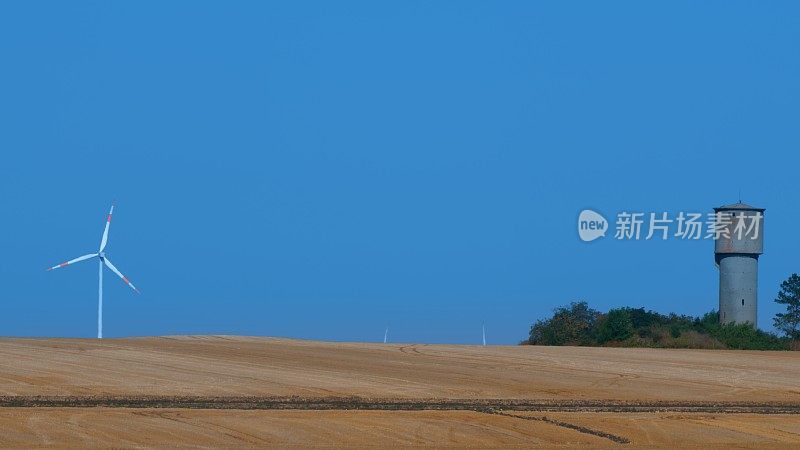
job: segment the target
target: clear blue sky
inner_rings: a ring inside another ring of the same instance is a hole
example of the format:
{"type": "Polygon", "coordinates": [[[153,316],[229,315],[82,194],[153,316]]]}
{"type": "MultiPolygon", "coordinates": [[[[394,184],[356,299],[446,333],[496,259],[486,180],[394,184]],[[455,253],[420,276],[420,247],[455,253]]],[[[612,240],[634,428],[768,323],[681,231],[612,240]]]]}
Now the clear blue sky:
{"type": "Polygon", "coordinates": [[[526,337],[530,324],[571,300],[584,299],[598,309],[629,305],[696,315],[717,307],[717,275],[710,241],[579,242],[575,223],[579,210],[589,206],[611,217],[619,211],[705,211],[738,198],[767,209],[765,253],[760,262],[760,327],[770,329],[778,283],[800,267],[798,162],[800,143],[800,11],[796,2],[377,2],[17,2],[0,4],[0,192],[2,306],[0,336],[95,336],[97,267],[93,262],[46,273],[45,267],[96,249],[111,200],[118,200],[108,250],[111,260],[144,292],[140,297],[106,273],[105,336],[226,333],[338,340],[381,340],[388,324],[392,341],[478,343],[484,321],[489,343],[514,343],[526,337]]]}

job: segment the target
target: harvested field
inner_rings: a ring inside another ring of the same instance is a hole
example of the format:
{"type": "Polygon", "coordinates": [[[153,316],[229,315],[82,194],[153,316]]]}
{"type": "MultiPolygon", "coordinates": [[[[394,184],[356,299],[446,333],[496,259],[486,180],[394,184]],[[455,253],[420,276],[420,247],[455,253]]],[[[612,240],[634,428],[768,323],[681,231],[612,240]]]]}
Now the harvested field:
{"type": "Polygon", "coordinates": [[[478,346],[338,343],[245,337],[169,337],[132,339],[0,339],[0,396],[118,395],[271,396],[397,398],[679,401],[800,402],[800,386],[795,375],[800,373],[800,353],[778,352],[509,346],[478,346]]]}
{"type": "Polygon", "coordinates": [[[798,353],[604,348],[333,343],[249,337],[204,336],[97,340],[65,339],[0,339],[0,444],[5,447],[76,446],[172,446],[179,444],[203,447],[379,446],[572,447],[625,446],[669,447],[690,442],[704,447],[757,446],[762,448],[800,445],[800,390],[797,383],[800,364],[798,353]]]}
{"type": "Polygon", "coordinates": [[[348,448],[418,446],[465,448],[594,448],[603,447],[626,448],[669,448],[693,446],[707,448],[796,448],[800,443],[800,415],[724,415],[652,413],[551,413],[548,418],[622,437],[630,443],[618,443],[607,438],[544,421],[465,411],[230,411],[211,410],[70,408],[63,409],[2,408],[0,412],[0,441],[4,447],[28,448],[35,447],[173,447],[177,445],[201,448],[271,447],[276,448],[309,447],[348,448]]]}

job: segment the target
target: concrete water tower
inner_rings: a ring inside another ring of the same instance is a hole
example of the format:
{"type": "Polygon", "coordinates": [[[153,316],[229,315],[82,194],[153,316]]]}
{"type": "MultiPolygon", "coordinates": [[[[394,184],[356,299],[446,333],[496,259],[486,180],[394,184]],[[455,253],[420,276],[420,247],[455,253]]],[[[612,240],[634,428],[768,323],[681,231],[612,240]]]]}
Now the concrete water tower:
{"type": "Polygon", "coordinates": [[[757,327],[757,296],[758,258],[763,252],[763,237],[764,229],[763,216],[765,209],[753,207],[740,202],[731,205],[714,208],[720,233],[715,238],[715,260],[719,270],[719,323],[749,323],[757,327]]]}

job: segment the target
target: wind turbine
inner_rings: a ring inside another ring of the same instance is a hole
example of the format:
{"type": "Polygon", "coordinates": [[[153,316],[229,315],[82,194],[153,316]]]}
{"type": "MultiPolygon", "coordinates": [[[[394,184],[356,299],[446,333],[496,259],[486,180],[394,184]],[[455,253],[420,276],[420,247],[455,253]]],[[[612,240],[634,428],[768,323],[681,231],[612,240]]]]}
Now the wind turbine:
{"type": "Polygon", "coordinates": [[[389,328],[387,327],[385,331],[385,333],[383,343],[385,344],[387,343],[388,335],[389,328]]]}
{"type": "Polygon", "coordinates": [[[482,340],[483,346],[486,346],[486,339],[485,328],[485,324],[482,324],[482,340]]]}
{"type": "Polygon", "coordinates": [[[103,266],[106,266],[117,275],[129,286],[136,292],[140,293],[138,289],[117,269],[105,255],[104,250],[107,244],[110,225],[111,223],[114,206],[113,203],[108,215],[98,252],[85,255],[79,257],[65,262],[47,269],[48,271],[74,264],[78,262],[98,257],[99,261],[99,283],[98,306],[98,339],[102,339],[102,317],[103,295],[103,266]]]}

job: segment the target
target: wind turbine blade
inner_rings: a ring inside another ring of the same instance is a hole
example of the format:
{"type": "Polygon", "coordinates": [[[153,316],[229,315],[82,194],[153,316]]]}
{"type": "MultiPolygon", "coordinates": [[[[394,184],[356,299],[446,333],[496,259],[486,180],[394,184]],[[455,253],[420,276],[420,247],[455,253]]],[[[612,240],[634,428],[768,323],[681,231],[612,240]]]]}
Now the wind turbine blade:
{"type": "Polygon", "coordinates": [[[103,252],[103,251],[106,246],[108,239],[108,235],[113,213],[114,204],[111,205],[110,211],[107,217],[107,221],[105,227],[101,242],[99,252],[103,252]]]}
{"type": "Polygon", "coordinates": [[[103,258],[103,260],[107,267],[120,277],[123,281],[135,291],[139,294],[140,292],[122,273],[111,263],[109,259],[105,258],[103,258]]]}
{"type": "Polygon", "coordinates": [[[92,253],[92,254],[88,254],[65,262],[47,269],[48,271],[51,270],[67,266],[68,265],[76,263],[99,255],[96,253],[92,253]]]}

